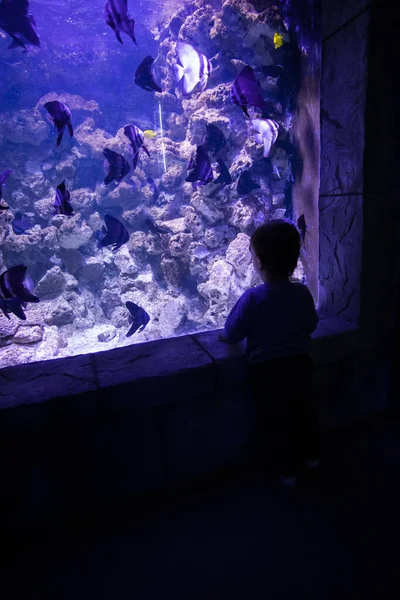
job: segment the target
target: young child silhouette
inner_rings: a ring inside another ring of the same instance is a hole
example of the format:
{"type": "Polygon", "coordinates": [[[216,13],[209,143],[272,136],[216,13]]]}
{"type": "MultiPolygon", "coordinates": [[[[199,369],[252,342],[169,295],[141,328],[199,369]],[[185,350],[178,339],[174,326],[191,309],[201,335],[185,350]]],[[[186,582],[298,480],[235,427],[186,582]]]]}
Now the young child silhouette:
{"type": "Polygon", "coordinates": [[[316,415],[312,402],[312,363],[309,353],[310,335],[316,327],[318,320],[313,299],[306,285],[289,281],[298,262],[301,242],[299,232],[291,222],[284,220],[273,220],[259,227],[251,237],[250,250],[254,266],[264,283],[246,291],[236,303],[228,317],[221,338],[228,343],[236,343],[247,338],[247,357],[249,365],[251,383],[255,394],[258,419],[265,433],[265,439],[274,435],[279,439],[279,448],[276,462],[280,472],[280,480],[284,485],[293,486],[296,482],[296,477],[303,460],[310,469],[319,466],[319,440],[316,415]]]}

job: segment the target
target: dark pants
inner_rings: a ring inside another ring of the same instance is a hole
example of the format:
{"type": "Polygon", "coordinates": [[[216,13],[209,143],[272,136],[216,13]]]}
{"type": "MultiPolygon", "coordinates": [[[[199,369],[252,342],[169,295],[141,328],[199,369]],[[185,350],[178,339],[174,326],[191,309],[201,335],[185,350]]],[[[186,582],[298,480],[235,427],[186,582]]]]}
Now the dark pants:
{"type": "Polygon", "coordinates": [[[279,469],[281,474],[287,476],[294,476],[303,460],[314,460],[319,458],[319,440],[317,418],[312,399],[312,374],[313,368],[311,359],[307,354],[292,357],[272,360],[249,366],[251,380],[256,402],[258,423],[264,443],[264,452],[268,451],[272,457],[274,463],[279,469]]]}

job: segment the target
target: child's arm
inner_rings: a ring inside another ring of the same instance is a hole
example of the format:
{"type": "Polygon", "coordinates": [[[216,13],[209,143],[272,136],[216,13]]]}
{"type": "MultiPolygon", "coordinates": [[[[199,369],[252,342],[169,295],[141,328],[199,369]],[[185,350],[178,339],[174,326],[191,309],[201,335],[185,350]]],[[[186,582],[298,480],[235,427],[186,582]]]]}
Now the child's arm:
{"type": "Polygon", "coordinates": [[[249,291],[243,294],[233,307],[228,317],[223,330],[219,338],[229,343],[236,343],[246,338],[247,336],[249,326],[250,314],[249,305],[250,295],[249,291]]]}

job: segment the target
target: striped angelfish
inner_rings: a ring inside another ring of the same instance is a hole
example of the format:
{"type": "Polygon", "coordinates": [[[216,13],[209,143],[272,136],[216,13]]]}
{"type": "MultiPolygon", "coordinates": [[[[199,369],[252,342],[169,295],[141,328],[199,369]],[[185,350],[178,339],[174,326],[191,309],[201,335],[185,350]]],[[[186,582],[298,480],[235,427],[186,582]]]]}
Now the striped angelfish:
{"type": "Polygon", "coordinates": [[[137,164],[139,151],[141,147],[147,154],[150,158],[150,154],[144,143],[144,139],[145,137],[143,131],[134,125],[126,125],[124,128],[124,135],[129,139],[131,146],[133,158],[133,169],[135,169],[137,164]]]}
{"type": "Polygon", "coordinates": [[[189,97],[196,87],[199,92],[205,89],[210,75],[212,71],[212,65],[206,56],[195,49],[189,44],[184,42],[179,41],[176,46],[179,62],[174,65],[176,81],[181,83],[181,89],[183,96],[189,97]]]}
{"type": "Polygon", "coordinates": [[[250,132],[251,131],[257,144],[263,144],[264,148],[263,155],[264,157],[268,157],[272,146],[276,141],[278,136],[279,130],[279,126],[277,122],[271,119],[252,119],[250,132]]]}

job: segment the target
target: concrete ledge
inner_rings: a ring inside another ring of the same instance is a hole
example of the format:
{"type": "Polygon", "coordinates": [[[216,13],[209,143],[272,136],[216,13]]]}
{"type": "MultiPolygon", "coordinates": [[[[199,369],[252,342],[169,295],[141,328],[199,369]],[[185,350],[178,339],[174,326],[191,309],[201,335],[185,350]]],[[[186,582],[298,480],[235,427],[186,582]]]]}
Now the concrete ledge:
{"type": "MultiPolygon", "coordinates": [[[[125,405],[143,409],[202,396],[207,393],[233,388],[244,383],[246,370],[245,343],[230,345],[220,341],[218,330],[194,335],[156,341],[98,353],[15,366],[0,370],[0,409],[45,402],[57,398],[68,398],[101,390],[116,407],[125,405]]],[[[359,352],[359,331],[340,319],[323,319],[313,336],[312,353],[316,365],[335,362],[359,352]]]]}

